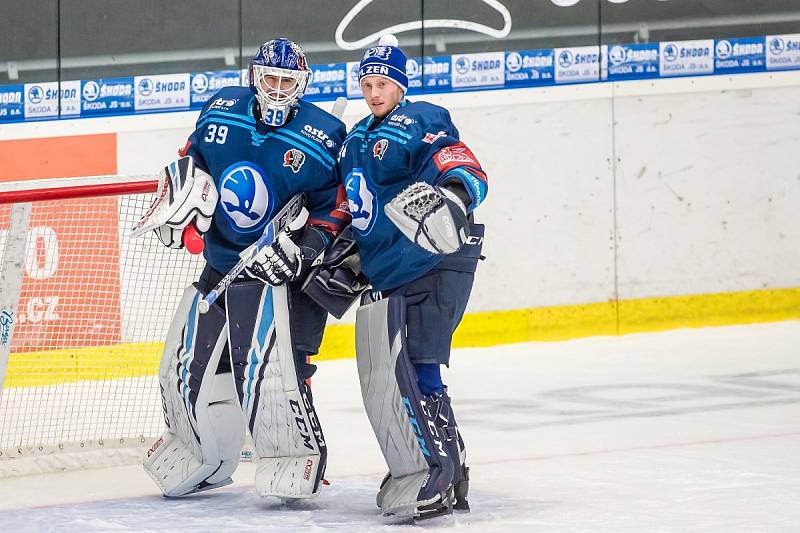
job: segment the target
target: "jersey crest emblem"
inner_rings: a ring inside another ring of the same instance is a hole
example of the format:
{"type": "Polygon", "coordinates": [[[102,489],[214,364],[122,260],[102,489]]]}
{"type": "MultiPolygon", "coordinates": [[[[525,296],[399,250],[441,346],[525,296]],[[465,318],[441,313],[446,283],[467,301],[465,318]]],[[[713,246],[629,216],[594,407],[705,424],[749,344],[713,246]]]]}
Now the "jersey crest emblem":
{"type": "Polygon", "coordinates": [[[225,170],[222,175],[221,183],[220,206],[237,231],[246,231],[258,225],[268,213],[269,195],[263,173],[256,165],[245,163],[237,163],[225,170]]]}
{"type": "Polygon", "coordinates": [[[373,157],[382,160],[388,148],[389,142],[387,139],[380,139],[374,144],[372,152],[373,152],[373,157]]]}
{"type": "Polygon", "coordinates": [[[376,194],[370,188],[367,180],[361,168],[354,168],[344,181],[348,202],[348,207],[352,217],[352,226],[355,232],[362,235],[368,234],[373,227],[378,209],[376,194]]]}
{"type": "Polygon", "coordinates": [[[305,154],[301,151],[293,148],[285,152],[283,160],[283,166],[291,169],[293,173],[297,174],[304,163],[306,158],[305,154]]]}

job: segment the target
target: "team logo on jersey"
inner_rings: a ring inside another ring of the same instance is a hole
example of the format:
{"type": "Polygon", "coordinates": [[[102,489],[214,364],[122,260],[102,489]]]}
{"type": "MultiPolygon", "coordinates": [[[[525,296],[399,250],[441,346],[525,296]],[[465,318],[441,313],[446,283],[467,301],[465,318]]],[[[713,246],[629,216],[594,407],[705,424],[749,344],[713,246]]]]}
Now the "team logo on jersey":
{"type": "Polygon", "coordinates": [[[247,231],[256,226],[263,220],[268,211],[270,197],[266,184],[265,174],[259,167],[251,163],[241,162],[231,166],[223,172],[221,182],[220,206],[230,220],[237,231],[247,231]]]}
{"type": "Polygon", "coordinates": [[[238,99],[229,99],[217,98],[210,105],[209,109],[228,109],[234,106],[238,101],[238,99]]]}
{"type": "Polygon", "coordinates": [[[293,148],[285,152],[283,160],[283,166],[290,168],[295,174],[299,172],[300,169],[304,163],[306,158],[305,154],[301,151],[293,148]]]}
{"type": "Polygon", "coordinates": [[[348,199],[348,208],[352,217],[352,226],[357,233],[364,235],[368,234],[374,225],[377,211],[377,199],[376,195],[369,187],[368,182],[361,168],[354,168],[345,179],[345,188],[348,199]]]}
{"type": "Polygon", "coordinates": [[[387,139],[380,139],[374,144],[372,152],[373,152],[373,157],[382,160],[388,148],[389,142],[387,139]]]}
{"type": "Polygon", "coordinates": [[[430,144],[434,144],[438,139],[446,136],[446,133],[444,131],[440,131],[435,134],[426,132],[424,137],[423,142],[430,144]]]}

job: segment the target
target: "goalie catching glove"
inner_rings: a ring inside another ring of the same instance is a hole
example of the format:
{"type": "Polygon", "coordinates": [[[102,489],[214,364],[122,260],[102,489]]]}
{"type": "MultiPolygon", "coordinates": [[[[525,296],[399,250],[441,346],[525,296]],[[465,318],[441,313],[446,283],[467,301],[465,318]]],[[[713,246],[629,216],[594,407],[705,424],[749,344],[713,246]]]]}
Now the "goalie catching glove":
{"type": "Polygon", "coordinates": [[[321,262],[326,248],[330,241],[328,235],[321,229],[311,226],[307,226],[298,230],[288,229],[280,232],[274,242],[260,251],[246,271],[249,275],[271,285],[276,286],[299,278],[321,262]]]}
{"type": "Polygon", "coordinates": [[[384,212],[396,227],[409,239],[427,251],[434,254],[448,254],[456,252],[466,241],[469,236],[469,225],[464,201],[446,185],[441,187],[436,187],[424,182],[415,182],[402,191],[388,204],[384,207],[384,212]]]}
{"type": "Polygon", "coordinates": [[[217,189],[211,176],[195,166],[192,156],[185,156],[168,165],[161,171],[155,200],[148,210],[131,232],[131,237],[137,237],[152,229],[164,245],[173,248],[181,248],[184,228],[193,223],[200,234],[205,233],[210,227],[212,218],[219,196],[217,189]]]}

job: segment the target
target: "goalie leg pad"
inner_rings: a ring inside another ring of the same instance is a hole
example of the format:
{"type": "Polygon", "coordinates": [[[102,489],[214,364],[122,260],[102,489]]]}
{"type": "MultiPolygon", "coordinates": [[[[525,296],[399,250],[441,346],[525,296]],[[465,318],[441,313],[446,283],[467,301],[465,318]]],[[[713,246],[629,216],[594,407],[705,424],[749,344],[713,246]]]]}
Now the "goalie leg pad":
{"type": "Polygon", "coordinates": [[[419,516],[427,508],[439,504],[448,505],[454,471],[453,462],[448,455],[446,443],[436,423],[427,398],[420,393],[414,369],[405,347],[406,305],[404,297],[393,295],[376,302],[367,302],[358,309],[356,320],[356,341],[357,363],[363,399],[366,411],[390,471],[390,476],[379,491],[378,502],[384,515],[419,516]]]}
{"type": "Polygon", "coordinates": [[[286,286],[272,287],[260,284],[261,290],[255,290],[247,284],[231,285],[227,293],[235,374],[242,406],[252,435],[258,460],[256,475],[256,489],[259,494],[291,500],[316,496],[319,492],[326,465],[327,451],[323,434],[314,409],[310,389],[297,372],[289,322],[289,306],[286,286]]]}
{"type": "Polygon", "coordinates": [[[185,292],[169,331],[159,371],[159,377],[166,427],[164,434],[147,452],[144,468],[166,496],[181,496],[229,484],[238,464],[244,439],[244,420],[240,412],[231,373],[215,373],[227,342],[227,330],[224,312],[216,305],[205,316],[198,313],[198,302],[203,295],[193,287],[188,287],[185,292]]]}

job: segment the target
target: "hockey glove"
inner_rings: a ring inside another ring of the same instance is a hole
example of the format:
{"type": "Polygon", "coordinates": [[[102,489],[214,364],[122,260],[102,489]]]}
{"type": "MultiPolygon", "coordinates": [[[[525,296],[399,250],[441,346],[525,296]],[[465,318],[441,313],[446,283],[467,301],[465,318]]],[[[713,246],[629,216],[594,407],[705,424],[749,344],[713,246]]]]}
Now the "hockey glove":
{"type": "Polygon", "coordinates": [[[148,210],[131,232],[131,237],[136,237],[152,229],[164,245],[173,248],[181,248],[183,229],[192,222],[200,234],[208,231],[219,196],[212,177],[201,169],[195,166],[194,159],[190,156],[186,156],[166,166],[160,173],[156,198],[148,210]]]}
{"type": "Polygon", "coordinates": [[[341,319],[344,314],[359,297],[369,284],[368,278],[360,271],[360,259],[351,229],[347,227],[336,239],[324,255],[320,265],[313,275],[309,275],[301,290],[337,319],[341,319]]]}
{"type": "Polygon", "coordinates": [[[388,204],[384,207],[384,212],[396,227],[409,239],[427,251],[434,254],[448,254],[457,251],[466,241],[469,236],[469,226],[465,205],[457,195],[445,187],[435,187],[425,182],[415,182],[401,192],[388,204]]]}
{"type": "Polygon", "coordinates": [[[183,230],[171,227],[167,225],[163,225],[154,229],[154,232],[157,236],[163,245],[175,249],[183,248],[182,239],[182,234],[183,230]]]}
{"type": "Polygon", "coordinates": [[[253,263],[245,269],[249,275],[271,285],[276,286],[299,278],[322,261],[323,254],[328,243],[329,239],[323,231],[314,227],[305,227],[299,231],[287,230],[282,231],[272,245],[266,247],[254,258],[253,263]]]}

